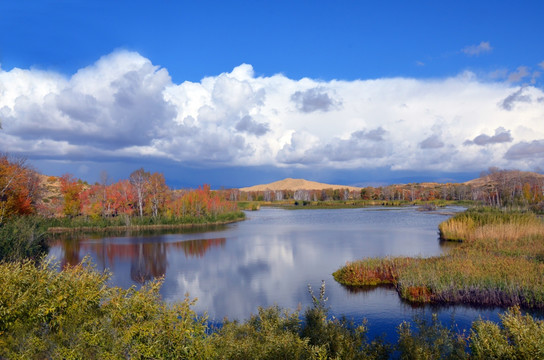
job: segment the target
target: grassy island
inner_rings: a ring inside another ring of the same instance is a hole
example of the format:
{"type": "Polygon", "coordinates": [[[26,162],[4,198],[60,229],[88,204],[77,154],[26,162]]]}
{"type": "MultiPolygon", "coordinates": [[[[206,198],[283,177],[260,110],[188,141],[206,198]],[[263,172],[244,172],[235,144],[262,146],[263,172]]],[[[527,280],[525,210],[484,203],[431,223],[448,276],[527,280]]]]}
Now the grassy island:
{"type": "Polygon", "coordinates": [[[544,221],[531,212],[507,211],[486,208],[466,211],[443,222],[439,225],[440,236],[443,241],[452,241],[460,243],[441,256],[426,258],[395,257],[381,258],[369,258],[348,263],[333,274],[334,278],[342,284],[349,286],[363,286],[385,284],[393,284],[402,298],[414,302],[469,304],[496,306],[517,306],[530,309],[544,309],[544,221]]]}

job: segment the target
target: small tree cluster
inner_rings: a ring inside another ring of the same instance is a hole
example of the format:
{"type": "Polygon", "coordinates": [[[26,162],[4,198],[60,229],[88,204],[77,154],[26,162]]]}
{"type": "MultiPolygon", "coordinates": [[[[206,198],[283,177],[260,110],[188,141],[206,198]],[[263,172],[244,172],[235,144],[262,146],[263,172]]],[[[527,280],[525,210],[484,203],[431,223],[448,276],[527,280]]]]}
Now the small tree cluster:
{"type": "Polygon", "coordinates": [[[63,201],[62,208],[62,215],[70,217],[81,215],[95,219],[121,216],[130,217],[135,215],[141,217],[148,216],[154,218],[163,217],[170,218],[215,216],[227,212],[236,211],[236,203],[228,201],[221,192],[211,190],[207,184],[195,190],[172,190],[166,184],[164,175],[160,173],[149,173],[142,168],[135,171],[131,174],[128,180],[122,180],[108,185],[107,177],[103,175],[103,182],[92,185],[88,185],[68,174],[60,178],[60,189],[63,201]]]}

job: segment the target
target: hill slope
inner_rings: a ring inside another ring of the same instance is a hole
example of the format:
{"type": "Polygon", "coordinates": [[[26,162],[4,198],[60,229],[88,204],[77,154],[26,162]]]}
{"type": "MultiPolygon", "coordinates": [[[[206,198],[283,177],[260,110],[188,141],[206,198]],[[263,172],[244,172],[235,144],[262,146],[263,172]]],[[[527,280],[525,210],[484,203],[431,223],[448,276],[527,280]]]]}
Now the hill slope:
{"type": "Polygon", "coordinates": [[[510,170],[506,171],[500,171],[494,174],[485,176],[465,182],[465,184],[473,186],[482,186],[494,183],[499,179],[506,182],[510,182],[516,180],[522,183],[536,181],[542,181],[544,179],[544,175],[538,173],[514,170],[510,170]]]}
{"type": "Polygon", "coordinates": [[[245,191],[261,191],[270,190],[274,191],[279,190],[290,190],[294,191],[299,190],[308,190],[339,189],[347,189],[351,191],[359,191],[362,189],[358,187],[347,186],[343,185],[334,185],[310,181],[303,179],[298,179],[286,178],[286,179],[267,184],[257,185],[249,187],[241,188],[238,190],[245,191]]]}

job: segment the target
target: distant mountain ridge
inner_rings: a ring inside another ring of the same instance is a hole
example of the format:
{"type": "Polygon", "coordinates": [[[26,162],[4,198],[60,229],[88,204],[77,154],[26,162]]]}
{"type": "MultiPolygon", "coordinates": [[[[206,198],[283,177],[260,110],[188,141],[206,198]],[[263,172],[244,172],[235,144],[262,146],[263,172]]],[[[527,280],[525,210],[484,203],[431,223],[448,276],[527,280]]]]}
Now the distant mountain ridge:
{"type": "Polygon", "coordinates": [[[267,184],[255,185],[255,186],[240,188],[239,190],[248,192],[253,191],[264,191],[269,190],[273,191],[284,190],[290,190],[294,191],[299,190],[304,190],[343,189],[347,189],[350,191],[359,191],[363,188],[358,187],[343,185],[337,185],[322,183],[300,179],[287,178],[282,180],[267,184]]]}
{"type": "MultiPolygon", "coordinates": [[[[282,180],[270,183],[240,188],[239,190],[247,192],[256,191],[264,191],[269,190],[273,191],[282,190],[289,190],[293,191],[300,190],[347,189],[350,191],[359,191],[364,188],[344,185],[338,185],[322,183],[301,179],[286,178],[282,180]]],[[[506,180],[519,179],[522,183],[535,179],[540,180],[544,179],[544,175],[538,173],[512,170],[502,172],[506,180]]],[[[496,180],[493,175],[488,175],[468,181],[457,183],[479,187],[494,183],[496,180]]],[[[422,187],[434,187],[444,185],[444,184],[432,182],[424,182],[422,183],[416,183],[422,187]]],[[[404,184],[392,184],[395,185],[406,185],[404,184]]]]}

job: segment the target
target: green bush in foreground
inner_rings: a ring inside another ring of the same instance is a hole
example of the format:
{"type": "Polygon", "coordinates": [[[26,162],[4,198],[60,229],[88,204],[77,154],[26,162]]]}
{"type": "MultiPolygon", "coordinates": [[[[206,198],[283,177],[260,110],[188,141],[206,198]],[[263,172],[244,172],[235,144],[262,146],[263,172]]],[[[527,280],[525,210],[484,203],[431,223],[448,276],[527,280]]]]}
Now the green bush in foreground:
{"type": "Polygon", "coordinates": [[[471,339],[470,348],[475,359],[544,359],[544,321],[536,320],[529,315],[522,315],[518,307],[509,310],[506,314],[500,315],[501,319],[502,327],[493,322],[480,320],[473,323],[471,334],[471,339]]]}
{"type": "Polygon", "coordinates": [[[198,316],[191,308],[195,302],[188,299],[172,305],[166,304],[159,296],[160,281],[152,282],[138,290],[114,288],[107,285],[110,274],[96,271],[88,261],[59,272],[55,264],[46,261],[38,265],[34,261],[26,260],[22,262],[0,262],[0,272],[3,276],[0,286],[0,358],[17,359],[124,359],[128,358],[149,359],[381,359],[396,357],[403,359],[438,358],[461,359],[469,357],[477,359],[497,358],[512,359],[544,358],[544,322],[522,314],[516,307],[501,316],[501,325],[482,320],[474,322],[469,337],[460,335],[450,328],[445,328],[434,316],[430,322],[416,320],[414,329],[408,322],[398,327],[399,339],[398,344],[387,344],[380,340],[368,341],[366,324],[355,326],[348,321],[329,318],[323,284],[317,297],[310,291],[314,304],[300,316],[298,311],[290,312],[275,306],[263,309],[244,322],[226,321],[222,328],[212,331],[205,317],[198,316]]]}
{"type": "Polygon", "coordinates": [[[131,288],[127,290],[106,286],[109,274],[96,272],[88,262],[58,272],[56,267],[48,261],[38,265],[30,261],[0,264],[0,271],[4,277],[0,287],[0,356],[11,359],[48,358],[76,359],[81,358],[107,359],[132,358],[209,358],[211,348],[206,336],[207,328],[205,318],[199,318],[191,309],[192,302],[188,299],[169,307],[159,299],[160,282],[153,282],[137,290],[131,288]]]}
{"type": "Polygon", "coordinates": [[[0,261],[14,261],[29,258],[38,258],[46,252],[48,248],[47,243],[47,229],[42,219],[32,216],[21,216],[17,217],[13,217],[6,222],[0,224],[0,261]]]}

